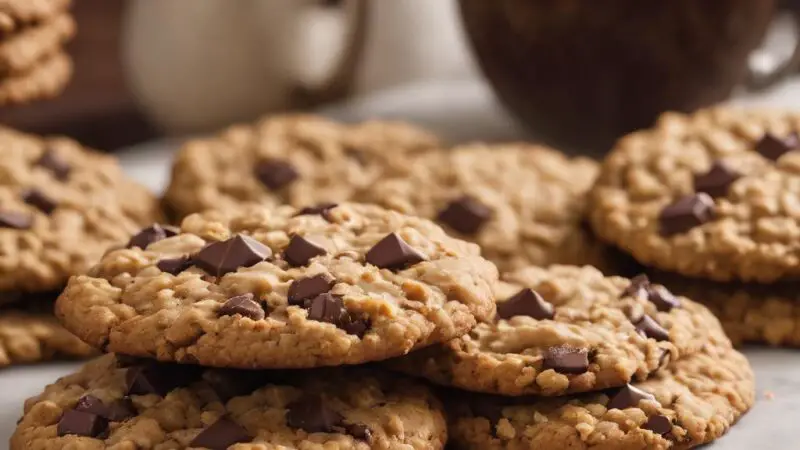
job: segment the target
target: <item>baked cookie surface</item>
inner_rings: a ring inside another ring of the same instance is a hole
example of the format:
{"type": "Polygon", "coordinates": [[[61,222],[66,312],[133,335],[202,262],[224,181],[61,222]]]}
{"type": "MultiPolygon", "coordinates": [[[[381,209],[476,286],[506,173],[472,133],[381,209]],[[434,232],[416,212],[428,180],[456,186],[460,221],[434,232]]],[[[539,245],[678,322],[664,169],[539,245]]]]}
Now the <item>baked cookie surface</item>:
{"type": "Polygon", "coordinates": [[[800,140],[800,114],[776,111],[747,111],[722,107],[700,111],[692,115],[664,114],[652,129],[634,133],[621,139],[604,161],[598,181],[591,195],[590,220],[597,235],[648,266],[692,277],[724,281],[737,280],[767,283],[800,277],[800,140]]]}
{"type": "Polygon", "coordinates": [[[593,267],[553,266],[548,269],[531,267],[501,275],[503,281],[497,289],[497,314],[493,322],[479,324],[467,334],[446,343],[418,351],[387,363],[400,371],[427,378],[437,383],[471,391],[514,396],[531,394],[549,396],[592,391],[619,386],[637,380],[643,380],[672,361],[698,352],[707,345],[730,345],[717,320],[706,308],[686,298],[674,296],[662,286],[649,283],[646,278],[638,277],[632,281],[619,277],[605,277],[593,267]]]}
{"type": "Polygon", "coordinates": [[[0,367],[19,364],[26,364],[57,359],[85,358],[95,353],[93,349],[65,330],[51,313],[20,311],[9,309],[0,309],[0,367]]]}
{"type": "Polygon", "coordinates": [[[0,80],[0,106],[20,104],[53,97],[61,93],[71,79],[73,72],[73,62],[66,53],[58,52],[41,60],[25,72],[15,73],[0,80]]]}
{"type": "Polygon", "coordinates": [[[0,31],[4,33],[16,32],[25,27],[32,26],[50,19],[66,11],[71,5],[71,0],[0,0],[0,31]]]}
{"type": "Polygon", "coordinates": [[[63,13],[37,25],[27,28],[0,41],[0,74],[23,73],[33,68],[36,64],[50,56],[61,52],[64,44],[74,36],[76,29],[75,21],[69,14],[63,13]]]}
{"type": "Polygon", "coordinates": [[[169,187],[165,196],[165,204],[178,218],[209,209],[226,210],[247,201],[270,205],[285,204],[301,207],[318,203],[352,201],[356,191],[369,186],[381,176],[389,172],[406,170],[406,156],[438,146],[438,139],[426,131],[404,123],[375,121],[346,125],[313,115],[285,115],[266,118],[252,125],[234,126],[213,137],[194,140],[185,144],[176,158],[169,187]]]}
{"type": "Polygon", "coordinates": [[[493,264],[480,257],[477,245],[449,237],[442,229],[429,221],[367,205],[344,204],[311,208],[249,206],[232,213],[210,212],[186,217],[178,234],[109,253],[85,276],[73,277],[57,302],[56,310],[66,327],[91,344],[106,350],[167,361],[192,362],[211,366],[249,368],[293,368],[353,364],[399,356],[415,349],[458,337],[495,312],[492,289],[498,275],[493,264]]]}
{"type": "Polygon", "coordinates": [[[46,388],[42,394],[27,401],[23,416],[11,440],[11,450],[135,448],[139,449],[202,448],[214,450],[308,448],[441,450],[447,438],[444,416],[438,401],[425,386],[409,380],[362,368],[309,371],[297,374],[200,368],[196,366],[142,362],[120,368],[121,361],[111,353],[89,363],[76,373],[62,378],[46,388]]]}
{"type": "Polygon", "coordinates": [[[110,245],[126,243],[132,234],[160,217],[157,201],[146,189],[129,180],[122,172],[114,159],[84,148],[74,141],[64,138],[42,138],[25,134],[6,128],[0,128],[0,145],[3,149],[0,161],[0,264],[0,298],[20,297],[20,292],[41,292],[61,289],[71,275],[82,273],[98,260],[110,245]]]}
{"type": "Polygon", "coordinates": [[[572,264],[591,264],[602,266],[602,248],[585,230],[582,223],[586,210],[586,196],[597,175],[598,163],[586,158],[570,158],[552,149],[535,145],[513,144],[471,144],[427,154],[414,160],[407,174],[382,179],[364,191],[359,200],[434,220],[456,236],[479,244],[485,257],[496,263],[501,270],[511,270],[529,265],[572,264]]]}
{"type": "Polygon", "coordinates": [[[469,450],[484,450],[499,449],[516,450],[542,448],[588,450],[656,450],[692,448],[712,441],[724,434],[755,402],[755,384],[753,372],[746,358],[731,347],[708,347],[703,351],[669,364],[667,368],[643,382],[604,392],[545,399],[532,397],[469,396],[463,393],[453,402],[446,402],[454,415],[449,428],[451,440],[459,448],[469,450]]]}

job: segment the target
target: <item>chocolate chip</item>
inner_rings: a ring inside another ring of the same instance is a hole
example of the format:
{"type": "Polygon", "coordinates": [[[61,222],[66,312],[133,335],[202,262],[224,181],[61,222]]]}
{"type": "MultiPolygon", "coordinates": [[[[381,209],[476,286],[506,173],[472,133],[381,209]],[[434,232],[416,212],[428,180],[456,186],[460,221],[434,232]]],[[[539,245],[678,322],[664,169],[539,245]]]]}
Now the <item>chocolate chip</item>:
{"type": "Polygon", "coordinates": [[[224,369],[209,369],[204,372],[202,376],[203,379],[217,395],[222,402],[226,402],[235,397],[249,394],[265,384],[265,376],[263,371],[224,369]]]}
{"type": "Polygon", "coordinates": [[[757,143],[755,148],[757,152],[766,158],[771,160],[776,161],[783,155],[800,147],[800,141],[797,133],[791,133],[786,138],[782,139],[775,136],[770,133],[765,133],[761,140],[757,143]]]}
{"type": "Polygon", "coordinates": [[[303,208],[296,213],[294,217],[305,215],[320,215],[326,220],[330,221],[330,217],[329,214],[330,210],[338,206],[336,203],[322,203],[311,207],[307,207],[303,208]]]}
{"type": "Polygon", "coordinates": [[[0,228],[10,228],[20,230],[24,230],[29,229],[32,225],[32,219],[29,215],[12,211],[0,211],[0,228]]]}
{"type": "Polygon", "coordinates": [[[655,339],[657,341],[669,341],[669,333],[651,317],[645,314],[639,321],[634,324],[638,332],[649,338],[655,339]]]}
{"type": "Polygon", "coordinates": [[[528,316],[538,320],[554,319],[554,310],[553,305],[547,302],[536,292],[528,288],[524,288],[513,296],[503,302],[498,302],[497,309],[497,315],[502,319],[509,319],[515,316],[528,316]]]}
{"type": "Polygon", "coordinates": [[[288,305],[302,306],[306,301],[331,290],[335,284],[335,279],[331,276],[327,274],[320,274],[313,276],[293,281],[288,290],[288,305]]]}
{"type": "Polygon", "coordinates": [[[126,375],[127,394],[132,395],[139,395],[156,394],[163,397],[171,391],[176,388],[188,385],[200,376],[200,369],[195,366],[170,364],[150,363],[144,365],[127,368],[126,375]]]}
{"type": "Polygon", "coordinates": [[[585,349],[581,349],[565,346],[557,346],[548,348],[544,355],[542,369],[545,370],[552,369],[558,373],[571,374],[579,374],[584,373],[588,370],[589,362],[588,353],[585,349]]]}
{"type": "Polygon", "coordinates": [[[641,400],[655,400],[655,397],[651,394],[639,389],[632,385],[628,384],[627,385],[619,389],[611,398],[607,406],[608,409],[624,409],[637,406],[641,400]]]}
{"type": "Polygon", "coordinates": [[[665,416],[661,415],[656,415],[650,417],[646,423],[644,424],[642,428],[652,431],[657,434],[662,435],[662,436],[672,431],[672,424],[669,418],[665,416]]]}
{"type": "Polygon", "coordinates": [[[447,207],[438,213],[438,221],[444,223],[460,233],[471,235],[477,233],[480,229],[490,218],[492,214],[492,210],[474,198],[469,196],[464,196],[449,203],[447,207]]]}
{"type": "Polygon", "coordinates": [[[711,220],[713,216],[714,203],[712,198],[706,193],[698,193],[680,199],[664,208],[659,217],[660,233],[666,237],[685,232],[695,227],[703,224],[711,220]]]}
{"type": "Polygon", "coordinates": [[[190,257],[186,256],[182,256],[177,258],[165,259],[158,261],[156,265],[158,269],[164,272],[169,273],[173,275],[177,275],[182,272],[188,269],[193,263],[190,257]]]}
{"type": "Polygon", "coordinates": [[[67,180],[68,177],[71,170],[70,166],[52,149],[46,149],[37,162],[38,165],[50,171],[58,180],[63,181],[67,180]]]}
{"type": "Polygon", "coordinates": [[[400,236],[395,233],[391,233],[373,246],[366,254],[365,258],[367,262],[381,268],[393,270],[401,270],[425,260],[424,256],[408,245],[400,236]]]}
{"type": "Polygon", "coordinates": [[[293,267],[299,267],[307,265],[312,258],[323,255],[327,253],[325,249],[313,243],[298,235],[293,235],[283,254],[284,259],[293,267]]]}
{"type": "Polygon", "coordinates": [[[224,416],[202,431],[193,439],[189,445],[191,447],[200,447],[212,450],[225,450],[229,447],[237,443],[250,442],[253,438],[243,427],[224,416]]]}
{"type": "Polygon", "coordinates": [[[715,161],[712,165],[709,171],[703,174],[695,175],[694,180],[695,192],[704,192],[713,197],[723,197],[727,195],[729,188],[733,182],[740,178],[742,175],[736,172],[722,161],[715,161]]]}
{"type": "Polygon", "coordinates": [[[237,314],[255,320],[262,320],[265,316],[265,312],[261,304],[253,300],[254,299],[254,295],[250,293],[245,294],[229,298],[218,311],[220,316],[231,316],[237,314]]]}
{"type": "Polygon", "coordinates": [[[338,324],[345,312],[343,300],[341,296],[331,294],[327,292],[315,297],[308,302],[308,319],[323,322],[338,324]]]}
{"type": "Polygon", "coordinates": [[[675,296],[663,286],[651,286],[647,288],[648,300],[655,305],[658,311],[667,312],[671,311],[674,308],[680,308],[681,304],[678,298],[675,296]]]}
{"type": "Polygon", "coordinates": [[[310,433],[322,432],[329,433],[342,424],[343,417],[338,413],[330,408],[322,397],[318,395],[306,395],[299,400],[288,405],[286,415],[286,421],[288,426],[293,428],[300,429],[310,433]]]}
{"type": "Polygon", "coordinates": [[[151,244],[164,239],[177,235],[178,231],[172,227],[161,225],[156,223],[140,231],[132,237],[127,245],[127,248],[139,247],[144,250],[151,244]]]}
{"type": "Polygon", "coordinates": [[[57,436],[76,435],[90,437],[96,437],[102,434],[108,428],[108,421],[104,418],[92,413],[74,410],[66,410],[62,415],[57,425],[57,436]]]}
{"type": "Polygon", "coordinates": [[[300,175],[293,166],[287,162],[276,159],[267,159],[258,163],[255,169],[256,177],[267,187],[272,190],[277,190],[283,188],[297,179],[300,175]]]}
{"type": "Polygon", "coordinates": [[[123,421],[136,415],[136,411],[130,399],[122,399],[106,404],[96,397],[87,395],[80,398],[75,408],[76,411],[86,412],[94,414],[113,422],[123,421]]]}
{"type": "Polygon", "coordinates": [[[49,216],[58,206],[56,202],[48,197],[40,191],[35,189],[30,189],[22,193],[22,198],[24,202],[38,209],[49,216]]]}
{"type": "Polygon", "coordinates": [[[192,259],[194,264],[210,274],[219,277],[236,270],[241,267],[250,267],[268,258],[272,253],[270,249],[256,240],[248,236],[239,234],[227,240],[209,244],[199,251],[192,259]]]}
{"type": "Polygon", "coordinates": [[[637,298],[643,295],[647,295],[647,289],[650,284],[648,277],[644,274],[639,274],[630,280],[629,286],[624,289],[621,294],[619,298],[630,297],[637,298]]]}
{"type": "Polygon", "coordinates": [[[371,326],[371,321],[367,319],[353,318],[350,314],[346,314],[337,326],[342,329],[349,334],[357,336],[362,339],[366,332],[371,326]]]}
{"type": "Polygon", "coordinates": [[[372,432],[366,425],[362,424],[346,424],[344,427],[346,433],[356,439],[367,442],[371,441],[372,437],[372,432]]]}

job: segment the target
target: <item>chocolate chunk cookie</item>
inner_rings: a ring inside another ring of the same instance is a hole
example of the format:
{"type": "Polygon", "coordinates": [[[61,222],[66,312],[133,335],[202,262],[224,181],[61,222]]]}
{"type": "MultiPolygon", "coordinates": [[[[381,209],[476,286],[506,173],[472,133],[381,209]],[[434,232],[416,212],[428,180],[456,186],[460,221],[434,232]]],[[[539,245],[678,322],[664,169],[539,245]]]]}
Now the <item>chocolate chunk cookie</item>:
{"type": "Polygon", "coordinates": [[[455,400],[449,405],[454,416],[449,429],[451,440],[458,448],[468,450],[517,449],[597,449],[658,450],[693,447],[713,441],[722,435],[753,405],[755,394],[754,376],[746,358],[731,348],[707,346],[702,352],[680,359],[646,381],[603,392],[546,399],[531,397],[506,398],[487,396],[469,396],[463,392],[453,396],[455,400]]]}
{"type": "Polygon", "coordinates": [[[496,263],[501,270],[511,270],[533,264],[543,266],[556,263],[602,265],[602,248],[581,227],[586,205],[586,196],[597,174],[598,164],[586,158],[570,158],[550,148],[523,144],[470,144],[453,149],[426,154],[409,163],[410,173],[383,179],[365,191],[359,200],[378,204],[382,206],[434,220],[458,237],[478,243],[486,257],[496,263]]]}
{"type": "Polygon", "coordinates": [[[87,270],[111,245],[123,244],[143,226],[159,219],[157,200],[146,190],[125,177],[113,158],[86,149],[66,138],[41,138],[0,127],[0,145],[3,149],[0,161],[0,298],[26,298],[21,294],[58,290],[62,288],[70,276],[87,270]]]}
{"type": "Polygon", "coordinates": [[[0,367],[16,364],[25,364],[49,360],[56,358],[80,358],[87,357],[93,354],[94,350],[64,329],[57,321],[53,315],[43,312],[32,312],[2,309],[0,313],[0,367]]]}
{"type": "Polygon", "coordinates": [[[0,79],[0,106],[7,105],[21,104],[53,97],[61,93],[71,78],[73,71],[73,65],[69,56],[65,53],[60,51],[39,61],[25,72],[15,73],[0,79]]]}
{"type": "Polygon", "coordinates": [[[206,369],[196,366],[119,360],[113,355],[106,355],[83,367],[79,372],[62,378],[25,403],[25,411],[11,440],[10,449],[79,449],[134,448],[140,449],[197,448],[220,450],[231,448],[304,448],[441,450],[447,438],[444,417],[439,403],[425,386],[367,369],[337,369],[298,373],[267,372],[206,369]]]}
{"type": "Polygon", "coordinates": [[[63,45],[75,35],[75,22],[69,14],[64,13],[46,21],[22,30],[18,33],[6,37],[0,41],[0,74],[5,75],[12,73],[22,73],[28,71],[41,61],[54,54],[60,53],[63,45]]]}
{"type": "Polygon", "coordinates": [[[738,110],[721,107],[687,115],[666,113],[652,129],[634,133],[621,139],[605,160],[598,181],[591,195],[590,218],[595,231],[601,238],[627,252],[643,264],[669,272],[719,281],[736,280],[769,283],[781,280],[796,280],[800,274],[800,159],[800,115],[791,112],[738,110]]]}
{"type": "Polygon", "coordinates": [[[548,269],[531,267],[502,275],[503,282],[497,289],[497,313],[494,321],[477,325],[470,333],[444,344],[419,351],[389,362],[390,366],[410,374],[422,376],[437,383],[473,391],[513,396],[529,394],[552,396],[617,387],[636,380],[643,380],[669,362],[698,352],[707,345],[730,345],[717,320],[706,308],[686,298],[674,296],[662,286],[649,283],[645,276],[629,280],[619,277],[605,277],[593,267],[554,266],[548,269]]]}
{"type": "Polygon", "coordinates": [[[438,139],[425,131],[404,123],[375,121],[351,125],[340,124],[323,118],[307,115],[272,116],[250,126],[234,126],[214,137],[189,141],[177,156],[170,185],[165,196],[165,204],[178,217],[209,209],[226,209],[244,202],[257,202],[270,205],[289,204],[300,207],[327,202],[351,201],[357,191],[369,185],[386,173],[407,170],[407,156],[438,145],[438,139]]]}
{"type": "Polygon", "coordinates": [[[57,313],[68,328],[90,344],[116,352],[168,361],[188,361],[213,366],[247,368],[294,368],[361,363],[402,355],[412,350],[448,340],[466,333],[479,320],[489,320],[495,311],[492,290],[498,276],[494,265],[480,257],[477,245],[452,238],[432,222],[369,205],[345,204],[311,208],[249,206],[229,213],[214,212],[192,215],[183,220],[180,233],[146,245],[111,251],[85,276],[73,277],[57,303],[57,313]]]}

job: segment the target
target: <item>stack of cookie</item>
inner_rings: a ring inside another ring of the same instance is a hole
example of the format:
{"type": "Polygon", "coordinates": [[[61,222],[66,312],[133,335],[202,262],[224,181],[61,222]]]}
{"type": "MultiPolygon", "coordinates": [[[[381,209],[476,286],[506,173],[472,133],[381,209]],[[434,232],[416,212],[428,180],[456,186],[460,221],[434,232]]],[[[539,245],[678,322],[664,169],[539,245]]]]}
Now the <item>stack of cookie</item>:
{"type": "Polygon", "coordinates": [[[75,32],[75,23],[68,11],[70,0],[4,0],[0,6],[0,105],[22,103],[54,96],[61,92],[71,77],[73,65],[64,50],[64,44],[72,38],[75,32]]]}
{"type": "Polygon", "coordinates": [[[745,111],[726,108],[714,108],[687,115],[666,113],[652,129],[632,134],[619,142],[606,159],[598,183],[592,194],[590,218],[597,235],[637,261],[665,284],[709,306],[720,319],[727,333],[735,343],[752,342],[800,347],[800,298],[792,283],[800,273],[800,140],[800,114],[774,111],[745,111]]]}
{"type": "Polygon", "coordinates": [[[61,327],[54,318],[52,311],[55,299],[71,275],[82,273],[98,260],[109,245],[123,243],[143,225],[158,219],[157,200],[141,187],[126,179],[113,159],[83,148],[69,139],[42,139],[0,127],[0,146],[2,153],[0,160],[0,366],[41,361],[57,356],[81,357],[91,354],[91,349],[61,327]]]}

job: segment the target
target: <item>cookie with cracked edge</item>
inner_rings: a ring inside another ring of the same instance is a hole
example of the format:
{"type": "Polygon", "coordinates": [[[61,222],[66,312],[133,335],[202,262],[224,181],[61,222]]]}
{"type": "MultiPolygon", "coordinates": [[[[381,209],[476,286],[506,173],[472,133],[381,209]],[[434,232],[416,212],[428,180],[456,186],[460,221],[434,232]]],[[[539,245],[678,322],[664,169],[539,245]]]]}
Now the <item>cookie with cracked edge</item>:
{"type": "Polygon", "coordinates": [[[76,373],[64,377],[45,388],[43,393],[26,401],[23,415],[10,441],[10,449],[99,449],[112,447],[149,449],[158,448],[204,448],[214,450],[237,448],[302,448],[314,446],[352,450],[382,449],[441,450],[447,438],[446,424],[441,405],[426,386],[410,380],[363,368],[329,369],[299,373],[244,371],[204,368],[197,366],[158,363],[121,361],[109,354],[87,364],[76,373]]]}
{"type": "Polygon", "coordinates": [[[58,52],[42,60],[25,72],[19,73],[0,79],[0,105],[16,105],[53,97],[61,93],[71,79],[73,71],[73,62],[66,53],[58,52]]]}
{"type": "Polygon", "coordinates": [[[343,204],[313,213],[291,207],[245,206],[235,212],[210,212],[192,215],[183,220],[180,234],[151,243],[145,250],[137,247],[108,252],[87,275],[73,277],[56,303],[56,311],[65,326],[88,343],[111,351],[167,361],[188,361],[211,366],[249,368],[299,368],[359,363],[386,359],[462,335],[480,320],[488,320],[494,313],[492,287],[498,278],[495,266],[480,256],[478,246],[450,237],[434,223],[371,205],[343,204]]]}
{"type": "Polygon", "coordinates": [[[357,200],[381,205],[388,208],[434,220],[457,237],[478,243],[482,248],[484,256],[496,263],[501,270],[511,270],[531,265],[570,264],[604,266],[604,248],[585,229],[583,222],[586,209],[586,198],[600,167],[595,161],[581,157],[571,158],[551,148],[519,143],[502,144],[471,144],[427,154],[408,162],[409,172],[396,177],[385,177],[360,194],[357,200]]]}
{"type": "Polygon", "coordinates": [[[589,218],[597,235],[645,265],[690,277],[724,282],[735,281],[770,283],[782,280],[796,280],[800,275],[800,214],[796,205],[800,190],[800,154],[797,135],[800,130],[800,114],[780,111],[747,110],[719,107],[699,111],[691,115],[665,113],[651,129],[633,133],[621,139],[605,159],[598,181],[591,194],[589,218]]]}
{"type": "Polygon", "coordinates": [[[27,27],[32,26],[50,19],[65,12],[71,5],[71,0],[0,0],[0,32],[7,33],[17,32],[23,30],[27,27]]]}
{"type": "Polygon", "coordinates": [[[504,274],[497,290],[497,314],[494,321],[479,324],[467,334],[442,345],[437,345],[388,362],[389,366],[406,373],[426,378],[439,384],[474,391],[511,396],[528,395],[554,396],[610,388],[645,379],[664,367],[670,361],[697,353],[707,345],[731,346],[716,318],[704,307],[686,298],[673,296],[661,286],[652,284],[640,276],[631,280],[619,277],[605,277],[593,267],[553,266],[548,269],[532,267],[504,274]]]}
{"type": "Polygon", "coordinates": [[[21,364],[27,364],[55,359],[63,359],[86,358],[96,353],[96,351],[65,330],[51,313],[22,311],[11,309],[1,309],[0,314],[0,367],[21,364]]]}
{"type": "Polygon", "coordinates": [[[356,191],[368,187],[382,175],[407,170],[407,157],[439,145],[439,139],[424,130],[403,122],[371,121],[353,124],[342,124],[314,115],[279,115],[265,118],[253,124],[233,126],[213,137],[193,140],[186,143],[177,155],[172,172],[172,177],[164,199],[166,207],[179,218],[208,209],[228,209],[247,201],[273,205],[286,204],[301,207],[328,202],[352,201],[356,191]]]}
{"type": "Polygon", "coordinates": [[[5,75],[11,73],[15,74],[25,72],[32,68],[38,63],[53,54],[60,53],[64,44],[74,36],[76,29],[75,21],[70,15],[65,13],[41,23],[27,28],[0,41],[0,73],[5,75]]]}
{"type": "Polygon", "coordinates": [[[746,358],[732,348],[707,346],[705,350],[672,363],[663,371],[656,374],[646,381],[614,390],[554,398],[474,396],[464,393],[453,395],[453,402],[445,402],[448,413],[452,413],[449,429],[450,438],[457,448],[468,450],[519,449],[542,448],[656,450],[693,448],[720,438],[755,402],[755,384],[753,372],[746,358]]]}
{"type": "Polygon", "coordinates": [[[123,245],[142,227],[160,219],[157,200],[151,193],[126,177],[114,158],[85,148],[71,139],[55,137],[42,138],[0,126],[0,145],[3,149],[0,161],[0,173],[5,175],[0,189],[0,299],[26,299],[25,294],[61,290],[70,276],[87,271],[111,245],[123,245]]]}

